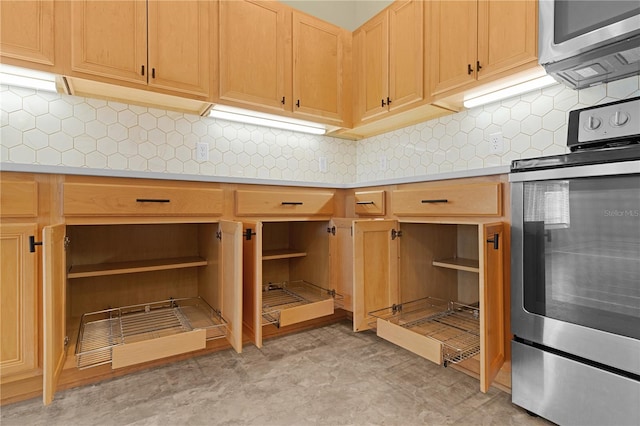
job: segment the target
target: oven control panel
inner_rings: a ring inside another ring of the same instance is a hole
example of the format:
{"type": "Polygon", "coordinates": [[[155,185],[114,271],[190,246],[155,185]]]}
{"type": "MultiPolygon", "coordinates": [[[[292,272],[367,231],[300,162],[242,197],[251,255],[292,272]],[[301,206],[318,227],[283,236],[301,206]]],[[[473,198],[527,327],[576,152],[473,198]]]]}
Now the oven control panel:
{"type": "Polygon", "coordinates": [[[618,102],[582,110],[579,111],[577,143],[586,143],[600,141],[613,140],[629,138],[629,140],[636,138],[640,135],[640,98],[635,98],[628,101],[618,102]]]}

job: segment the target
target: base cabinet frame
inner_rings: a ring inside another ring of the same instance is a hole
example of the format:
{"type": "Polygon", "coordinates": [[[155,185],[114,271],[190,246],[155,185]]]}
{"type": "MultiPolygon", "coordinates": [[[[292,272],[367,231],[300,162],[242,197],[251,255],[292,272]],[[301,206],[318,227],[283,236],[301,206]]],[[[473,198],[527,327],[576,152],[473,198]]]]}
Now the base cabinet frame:
{"type": "MultiPolygon", "coordinates": [[[[198,313],[187,326],[182,319],[179,329],[148,318],[151,328],[133,333],[103,350],[110,358],[106,361],[113,369],[131,366],[204,348],[207,340],[223,336],[238,353],[242,351],[242,260],[241,223],[222,220],[208,223],[189,222],[169,223],[111,223],[102,225],[59,224],[43,228],[43,275],[44,357],[43,400],[46,405],[53,401],[60,377],[67,370],[77,370],[80,366],[70,360],[79,344],[76,338],[84,312],[97,310],[96,306],[116,304],[136,306],[123,315],[145,316],[157,313],[154,298],[167,299],[179,309],[185,297],[199,297],[223,319],[224,331],[212,333],[207,311],[198,313]]],[[[113,309],[107,309],[106,320],[114,319],[113,309]]],[[[195,307],[190,304],[182,309],[195,307]]]]}
{"type": "Polygon", "coordinates": [[[401,220],[354,220],[354,332],[375,328],[379,336],[438,364],[463,362],[468,357],[480,360],[480,390],[486,392],[505,361],[503,293],[503,246],[504,226],[502,222],[456,220],[448,221],[405,218],[401,220]],[[465,327],[463,335],[475,341],[476,348],[459,349],[447,343],[454,331],[456,335],[465,327]],[[460,318],[443,320],[451,313],[460,318]],[[438,310],[440,300],[445,308],[438,310]]]}

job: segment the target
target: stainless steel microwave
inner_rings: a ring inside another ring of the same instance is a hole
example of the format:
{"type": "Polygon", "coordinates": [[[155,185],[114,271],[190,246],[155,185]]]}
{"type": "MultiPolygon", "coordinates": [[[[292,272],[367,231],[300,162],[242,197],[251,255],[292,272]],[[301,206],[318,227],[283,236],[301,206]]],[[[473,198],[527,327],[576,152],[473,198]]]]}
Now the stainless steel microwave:
{"type": "Polygon", "coordinates": [[[539,61],[550,75],[560,82],[570,87],[578,89],[635,75],[640,74],[640,0],[609,0],[605,1],[589,0],[539,0],[539,61]]]}

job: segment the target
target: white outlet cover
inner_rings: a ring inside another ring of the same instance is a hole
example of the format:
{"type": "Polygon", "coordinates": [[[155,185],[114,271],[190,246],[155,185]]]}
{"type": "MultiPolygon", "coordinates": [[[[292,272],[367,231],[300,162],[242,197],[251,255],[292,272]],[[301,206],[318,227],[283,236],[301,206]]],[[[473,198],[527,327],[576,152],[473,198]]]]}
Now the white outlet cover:
{"type": "Polygon", "coordinates": [[[497,132],[489,135],[489,154],[498,154],[503,153],[504,147],[503,137],[501,132],[497,132]]]}
{"type": "Polygon", "coordinates": [[[319,157],[319,171],[323,173],[326,173],[327,171],[327,157],[319,157]]]}
{"type": "Polygon", "coordinates": [[[196,161],[208,161],[209,159],[209,144],[205,142],[200,142],[196,144],[196,161]]]}

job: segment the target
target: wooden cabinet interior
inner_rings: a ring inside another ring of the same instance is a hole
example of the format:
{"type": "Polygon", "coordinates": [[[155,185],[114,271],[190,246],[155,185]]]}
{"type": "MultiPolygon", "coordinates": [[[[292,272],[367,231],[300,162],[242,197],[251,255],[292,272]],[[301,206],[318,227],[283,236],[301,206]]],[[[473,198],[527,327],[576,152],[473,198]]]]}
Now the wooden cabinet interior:
{"type": "MultiPolygon", "coordinates": [[[[66,323],[65,334],[68,338],[67,358],[75,358],[75,363],[65,363],[65,368],[86,368],[109,363],[115,369],[204,348],[207,340],[225,337],[237,352],[241,351],[241,339],[240,224],[223,221],[219,223],[128,224],[104,225],[69,225],[65,227],[66,246],[65,290],[51,301],[51,305],[66,306],[62,323],[66,323]],[[114,331],[109,331],[112,324],[117,324],[114,331]],[[102,337],[102,331],[111,333],[102,337]]],[[[51,399],[55,388],[54,384],[49,393],[51,399]]]]}
{"type": "Polygon", "coordinates": [[[330,238],[332,223],[325,221],[270,221],[245,224],[248,229],[255,230],[255,242],[245,241],[245,251],[251,250],[252,255],[245,254],[244,270],[249,273],[244,278],[244,322],[258,347],[262,346],[263,327],[284,327],[304,321],[332,314],[341,297],[333,288],[330,261],[330,238]]]}
{"type": "MultiPolygon", "coordinates": [[[[391,221],[355,221],[355,294],[354,329],[359,330],[375,327],[379,336],[439,364],[458,363],[470,358],[480,363],[481,390],[485,393],[504,360],[502,286],[502,248],[495,249],[487,242],[500,236],[486,236],[489,226],[481,223],[455,223],[399,222],[391,221]]],[[[496,224],[496,232],[502,234],[502,224],[496,224]]]]}

